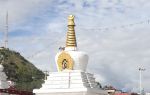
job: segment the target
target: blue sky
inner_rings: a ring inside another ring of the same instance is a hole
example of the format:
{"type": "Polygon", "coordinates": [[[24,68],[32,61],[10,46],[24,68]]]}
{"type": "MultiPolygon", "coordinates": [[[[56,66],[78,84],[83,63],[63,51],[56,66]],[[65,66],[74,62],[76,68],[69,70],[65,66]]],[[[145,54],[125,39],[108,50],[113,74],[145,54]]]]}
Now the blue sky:
{"type": "Polygon", "coordinates": [[[90,58],[88,67],[87,71],[95,74],[97,81],[99,81],[104,85],[113,85],[117,88],[121,89],[125,91],[138,91],[139,89],[138,84],[139,80],[139,76],[138,67],[142,66],[147,69],[143,73],[143,86],[146,91],[150,91],[148,83],[150,83],[149,68],[150,70],[150,44],[149,46],[150,38],[150,30],[148,21],[150,18],[150,4],[149,0],[56,0],[4,0],[0,0],[0,37],[1,47],[3,44],[3,33],[5,30],[4,26],[5,20],[6,11],[8,10],[9,16],[9,48],[17,51],[21,53],[24,57],[33,62],[35,66],[43,70],[56,71],[55,60],[55,56],[58,51],[58,48],[65,45],[65,38],[67,30],[67,16],[71,14],[75,15],[76,31],[77,40],[79,50],[87,52],[90,58]]]}

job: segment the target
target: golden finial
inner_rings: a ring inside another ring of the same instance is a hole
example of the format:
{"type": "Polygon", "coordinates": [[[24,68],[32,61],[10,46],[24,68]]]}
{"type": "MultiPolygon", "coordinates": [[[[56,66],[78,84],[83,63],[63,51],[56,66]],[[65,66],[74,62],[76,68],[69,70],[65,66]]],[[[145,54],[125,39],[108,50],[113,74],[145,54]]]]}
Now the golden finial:
{"type": "Polygon", "coordinates": [[[74,20],[74,16],[73,15],[69,15],[68,18],[68,25],[75,25],[74,20]]]}
{"type": "Polygon", "coordinates": [[[73,15],[69,15],[68,20],[68,30],[67,34],[66,47],[77,47],[76,40],[75,32],[74,27],[75,25],[74,20],[74,16],[73,15]]]}

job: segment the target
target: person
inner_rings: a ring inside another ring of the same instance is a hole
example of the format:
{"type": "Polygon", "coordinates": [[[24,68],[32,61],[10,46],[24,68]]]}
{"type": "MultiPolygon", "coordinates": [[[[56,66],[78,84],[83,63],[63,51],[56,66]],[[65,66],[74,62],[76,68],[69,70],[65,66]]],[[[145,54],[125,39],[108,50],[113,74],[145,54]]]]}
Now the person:
{"type": "Polygon", "coordinates": [[[65,69],[67,68],[67,60],[65,58],[62,63],[62,68],[65,69]]]}

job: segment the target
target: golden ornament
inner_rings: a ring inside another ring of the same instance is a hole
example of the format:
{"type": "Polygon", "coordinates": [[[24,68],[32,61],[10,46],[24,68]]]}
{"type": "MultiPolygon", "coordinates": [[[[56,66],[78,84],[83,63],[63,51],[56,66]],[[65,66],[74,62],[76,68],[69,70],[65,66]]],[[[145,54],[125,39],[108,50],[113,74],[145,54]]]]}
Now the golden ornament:
{"type": "Polygon", "coordinates": [[[71,70],[73,69],[73,60],[69,54],[67,52],[63,51],[58,57],[58,58],[57,62],[59,71],[66,70],[64,69],[71,70]]]}

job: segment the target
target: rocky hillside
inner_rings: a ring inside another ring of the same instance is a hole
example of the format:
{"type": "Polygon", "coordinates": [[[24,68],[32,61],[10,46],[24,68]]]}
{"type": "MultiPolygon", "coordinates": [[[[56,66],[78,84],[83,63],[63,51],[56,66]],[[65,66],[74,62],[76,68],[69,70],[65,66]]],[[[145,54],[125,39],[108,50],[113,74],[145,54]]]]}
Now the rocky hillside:
{"type": "Polygon", "coordinates": [[[43,82],[44,77],[44,73],[38,69],[31,63],[22,56],[21,57],[20,53],[7,49],[3,48],[1,49],[0,50],[0,62],[2,63],[4,67],[4,71],[8,77],[8,80],[14,81],[15,83],[15,87],[20,90],[24,90],[31,91],[35,88],[39,88],[43,82]]]}

